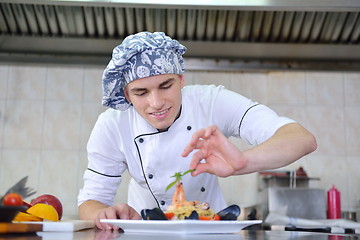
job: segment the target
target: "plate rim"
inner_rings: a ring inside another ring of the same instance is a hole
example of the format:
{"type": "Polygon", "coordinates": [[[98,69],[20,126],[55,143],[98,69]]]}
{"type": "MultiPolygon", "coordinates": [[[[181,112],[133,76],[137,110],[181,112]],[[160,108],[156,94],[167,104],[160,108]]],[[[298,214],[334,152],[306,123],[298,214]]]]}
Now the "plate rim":
{"type": "Polygon", "coordinates": [[[261,224],[264,220],[233,220],[225,221],[227,220],[215,221],[187,220],[176,220],[172,221],[162,220],[135,220],[113,219],[100,219],[100,222],[112,224],[122,229],[126,233],[148,233],[146,234],[155,233],[161,233],[184,234],[210,234],[235,233],[239,232],[244,228],[253,225],[257,224],[261,224]]]}
{"type": "Polygon", "coordinates": [[[214,224],[218,225],[225,224],[233,223],[238,224],[258,224],[263,222],[263,220],[224,220],[214,221],[208,220],[210,221],[202,220],[138,220],[118,219],[100,219],[100,222],[109,223],[113,222],[118,223],[131,223],[132,225],[139,224],[149,224],[172,225],[183,224],[194,223],[194,222],[198,225],[207,225],[214,224]]]}

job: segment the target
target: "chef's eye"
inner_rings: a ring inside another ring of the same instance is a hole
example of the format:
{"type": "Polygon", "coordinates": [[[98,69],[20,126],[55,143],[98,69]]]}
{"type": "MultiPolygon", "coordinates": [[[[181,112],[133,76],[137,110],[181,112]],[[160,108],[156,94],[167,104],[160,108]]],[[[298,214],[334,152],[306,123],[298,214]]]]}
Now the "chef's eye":
{"type": "Polygon", "coordinates": [[[168,89],[174,84],[170,83],[172,84],[168,84],[160,87],[162,88],[160,89],[168,89]]]}
{"type": "Polygon", "coordinates": [[[135,96],[144,96],[147,92],[148,91],[144,91],[140,92],[134,93],[135,96]]]}

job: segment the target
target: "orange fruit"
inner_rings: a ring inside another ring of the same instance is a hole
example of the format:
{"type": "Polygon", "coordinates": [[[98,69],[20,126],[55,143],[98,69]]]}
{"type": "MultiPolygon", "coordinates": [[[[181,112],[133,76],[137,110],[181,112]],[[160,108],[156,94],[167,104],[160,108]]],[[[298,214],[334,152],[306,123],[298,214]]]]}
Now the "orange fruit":
{"type": "Polygon", "coordinates": [[[30,221],[42,221],[43,219],[27,213],[21,212],[20,212],[15,216],[16,217],[12,220],[17,222],[30,221]]]}
{"type": "Polygon", "coordinates": [[[39,203],[38,203],[29,208],[26,212],[34,216],[44,219],[52,221],[57,221],[59,220],[59,216],[56,210],[53,206],[47,204],[39,203]]]}

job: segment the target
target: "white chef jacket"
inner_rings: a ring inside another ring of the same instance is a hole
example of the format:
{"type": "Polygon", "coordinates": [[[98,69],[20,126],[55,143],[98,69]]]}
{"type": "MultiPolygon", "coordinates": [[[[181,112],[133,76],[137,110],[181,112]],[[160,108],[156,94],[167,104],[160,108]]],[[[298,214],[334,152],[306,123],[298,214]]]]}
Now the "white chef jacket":
{"type": "MultiPolygon", "coordinates": [[[[226,89],[222,86],[206,85],[185,86],[182,90],[182,101],[181,114],[167,131],[160,132],[143,119],[132,107],[125,111],[109,109],[100,115],[90,136],[87,147],[89,164],[84,176],[84,185],[79,194],[78,199],[78,205],[88,200],[96,200],[108,205],[113,205],[117,189],[121,181],[121,174],[127,170],[133,179],[129,185],[129,195],[128,204],[139,212],[145,208],[161,207],[164,211],[171,202],[175,187],[166,192],[166,186],[174,180],[171,176],[176,172],[184,172],[189,169],[189,165],[193,152],[186,159],[180,155],[189,142],[194,132],[212,125],[216,125],[226,137],[234,136],[239,137],[253,145],[261,143],[271,137],[281,126],[295,121],[288,118],[280,117],[273,111],[267,107],[226,89]]],[[[216,176],[206,173],[193,177],[189,174],[182,178],[186,200],[195,200],[203,202],[208,202],[215,211],[221,210],[227,206],[223,196],[216,176]]]]}

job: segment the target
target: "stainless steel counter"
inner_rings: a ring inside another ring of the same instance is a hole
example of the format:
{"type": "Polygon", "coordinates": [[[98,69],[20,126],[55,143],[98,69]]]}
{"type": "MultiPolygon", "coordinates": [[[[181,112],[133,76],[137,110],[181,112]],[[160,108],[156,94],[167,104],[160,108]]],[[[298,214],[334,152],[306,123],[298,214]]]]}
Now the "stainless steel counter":
{"type": "Polygon", "coordinates": [[[322,233],[306,232],[284,231],[243,230],[237,234],[199,234],[195,235],[179,234],[170,235],[168,234],[128,234],[117,231],[110,231],[91,229],[75,232],[40,232],[32,234],[0,234],[0,240],[6,239],[17,240],[33,240],[37,239],[52,240],[70,240],[74,239],[79,240],[150,240],[267,240],[288,239],[295,240],[293,239],[306,240],[351,240],[360,239],[360,235],[352,235],[346,234],[342,235],[338,235],[322,233]]]}

